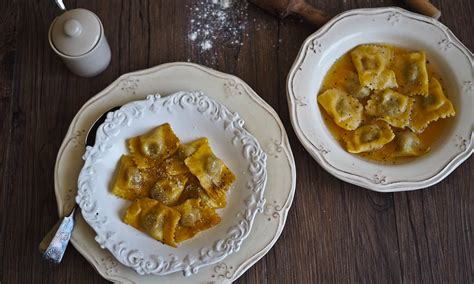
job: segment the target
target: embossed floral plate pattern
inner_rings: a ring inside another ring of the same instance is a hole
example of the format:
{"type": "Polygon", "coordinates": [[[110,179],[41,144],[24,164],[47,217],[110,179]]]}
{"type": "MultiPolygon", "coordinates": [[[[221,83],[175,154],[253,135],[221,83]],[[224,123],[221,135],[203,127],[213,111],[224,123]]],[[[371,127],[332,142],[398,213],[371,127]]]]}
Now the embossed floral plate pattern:
{"type": "Polygon", "coordinates": [[[146,100],[134,101],[123,106],[117,111],[108,113],[106,120],[97,130],[95,146],[87,146],[84,156],[85,163],[79,175],[76,201],[81,208],[84,219],[97,233],[96,240],[102,248],[107,248],[121,263],[134,269],[140,274],[164,275],[182,270],[186,276],[197,272],[200,267],[220,261],[230,254],[239,250],[242,242],[249,235],[256,212],[262,212],[265,201],[263,197],[267,175],[266,168],[266,155],[255,138],[244,129],[244,122],[237,113],[229,111],[226,107],[198,91],[192,92],[180,92],[163,97],[159,95],[149,95],[146,100]],[[127,225],[122,222],[123,210],[129,206],[130,202],[116,197],[109,190],[114,177],[114,173],[121,156],[127,153],[126,140],[131,137],[138,136],[163,123],[170,123],[173,130],[183,142],[188,142],[204,137],[208,138],[213,150],[228,166],[236,174],[236,181],[227,194],[227,206],[219,211],[221,222],[217,225],[180,244],[175,248],[163,244],[127,225]]]}
{"type": "Polygon", "coordinates": [[[125,104],[131,101],[145,99],[147,95],[155,92],[166,95],[182,90],[202,90],[206,95],[219,102],[224,103],[231,112],[237,112],[245,122],[245,129],[257,138],[267,156],[266,164],[267,172],[267,185],[263,196],[266,201],[262,213],[256,213],[253,227],[246,239],[240,246],[240,250],[233,253],[217,263],[200,268],[197,274],[186,277],[181,273],[174,273],[161,276],[137,274],[134,270],[117,261],[109,251],[101,248],[95,240],[96,233],[84,220],[81,214],[77,214],[75,227],[71,240],[74,246],[104,278],[114,282],[127,283],[192,283],[234,281],[269,251],[280,235],[293,199],[296,178],[294,161],[284,128],[276,113],[247,85],[239,78],[191,63],[171,63],[123,75],[108,87],[88,101],[74,118],[59,151],[55,168],[55,188],[59,213],[61,217],[73,206],[76,193],[76,184],[70,181],[76,180],[83,165],[82,157],[85,152],[84,140],[87,130],[102,113],[115,106],[125,104]]]}
{"type": "Polygon", "coordinates": [[[305,40],[288,76],[287,85],[287,94],[292,124],[299,139],[306,149],[322,167],[335,176],[345,181],[376,191],[387,192],[411,190],[428,187],[442,180],[472,154],[474,121],[473,110],[474,85],[473,72],[473,55],[445,26],[436,20],[406,11],[400,8],[353,9],[337,16],[305,40]],[[425,51],[431,66],[441,76],[443,85],[456,110],[456,117],[450,119],[449,127],[433,146],[431,152],[408,163],[397,165],[385,165],[372,162],[346,152],[332,136],[324,123],[316,99],[317,93],[328,70],[337,59],[356,46],[368,43],[386,43],[412,49],[425,51]]]}

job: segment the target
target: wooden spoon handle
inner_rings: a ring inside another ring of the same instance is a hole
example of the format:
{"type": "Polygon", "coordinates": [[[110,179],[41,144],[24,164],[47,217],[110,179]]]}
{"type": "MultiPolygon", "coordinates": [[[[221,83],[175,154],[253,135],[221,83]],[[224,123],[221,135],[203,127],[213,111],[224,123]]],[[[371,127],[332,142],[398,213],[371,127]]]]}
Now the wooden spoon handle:
{"type": "Polygon", "coordinates": [[[291,0],[288,6],[288,13],[295,14],[300,16],[310,23],[317,26],[321,26],[330,20],[330,16],[321,10],[316,9],[311,5],[307,3],[303,0],[291,0]]]}
{"type": "Polygon", "coordinates": [[[405,0],[406,4],[418,12],[427,16],[435,18],[435,19],[439,19],[441,15],[441,11],[438,10],[430,1],[426,0],[405,0]]]}

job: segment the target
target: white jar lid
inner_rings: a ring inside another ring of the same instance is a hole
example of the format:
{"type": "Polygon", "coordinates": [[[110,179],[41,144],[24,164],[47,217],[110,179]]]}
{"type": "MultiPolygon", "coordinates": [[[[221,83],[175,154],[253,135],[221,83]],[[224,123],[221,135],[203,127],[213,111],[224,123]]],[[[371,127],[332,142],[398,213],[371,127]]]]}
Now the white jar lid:
{"type": "Polygon", "coordinates": [[[67,11],[55,19],[50,30],[52,42],[55,48],[60,52],[68,56],[80,56],[88,52],[94,48],[100,39],[102,31],[100,20],[95,14],[88,10],[78,8],[67,11]]]}

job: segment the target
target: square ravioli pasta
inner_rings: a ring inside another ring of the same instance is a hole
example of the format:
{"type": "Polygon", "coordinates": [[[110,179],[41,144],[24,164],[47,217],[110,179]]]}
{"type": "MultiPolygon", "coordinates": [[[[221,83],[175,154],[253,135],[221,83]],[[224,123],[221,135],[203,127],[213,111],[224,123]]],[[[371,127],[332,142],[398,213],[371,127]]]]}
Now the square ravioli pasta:
{"type": "Polygon", "coordinates": [[[200,232],[218,224],[221,220],[215,209],[226,207],[226,192],[235,180],[235,176],[230,170],[212,151],[207,138],[201,138],[182,145],[167,122],[139,136],[128,139],[128,147],[131,155],[123,155],[119,161],[112,189],[112,193],[119,197],[133,201],[127,209],[123,219],[125,223],[149,235],[160,242],[175,247],[180,242],[191,238],[200,232]]]}
{"type": "Polygon", "coordinates": [[[429,92],[428,96],[414,96],[415,101],[413,108],[413,114],[409,126],[414,132],[419,133],[423,132],[430,123],[436,121],[441,118],[447,118],[455,115],[455,110],[450,100],[445,96],[441,85],[436,78],[431,78],[429,86],[429,92]]]}
{"type": "Polygon", "coordinates": [[[165,167],[167,174],[172,175],[185,174],[190,172],[187,166],[185,165],[184,160],[195,152],[200,146],[204,145],[208,145],[208,138],[202,138],[183,144],[179,145],[178,151],[174,155],[169,158],[165,160],[165,167]]]}
{"type": "Polygon", "coordinates": [[[358,74],[361,86],[367,87],[372,90],[382,90],[388,88],[394,88],[398,87],[395,74],[393,70],[389,69],[389,66],[393,59],[393,52],[391,48],[386,46],[368,45],[360,45],[351,51],[352,60],[358,74]]]}
{"type": "Polygon", "coordinates": [[[175,240],[175,232],[179,221],[182,215],[176,210],[163,204],[160,202],[153,199],[145,198],[137,200],[129,206],[124,217],[124,222],[134,227],[139,230],[147,233],[157,240],[174,247],[178,246],[175,240]]]}
{"type": "Polygon", "coordinates": [[[400,132],[395,135],[395,143],[396,147],[394,153],[393,151],[393,156],[398,157],[408,157],[419,156],[424,154],[430,151],[430,147],[426,146],[417,135],[409,130],[405,130],[400,132]]]}
{"type": "Polygon", "coordinates": [[[379,93],[374,93],[367,102],[367,104],[365,107],[367,114],[374,116],[389,123],[392,126],[399,128],[404,128],[409,124],[412,107],[414,99],[408,97],[392,90],[387,89],[379,93]]]}
{"type": "Polygon", "coordinates": [[[159,170],[143,169],[139,169],[130,155],[123,155],[119,161],[118,170],[116,171],[115,178],[112,188],[112,193],[119,197],[130,200],[134,200],[138,198],[146,197],[148,196],[153,185],[160,177],[159,170]]]}
{"type": "Polygon", "coordinates": [[[400,53],[395,56],[393,67],[398,85],[398,91],[403,94],[411,96],[417,95],[421,95],[425,96],[428,95],[428,74],[426,66],[426,57],[424,52],[411,52],[407,53],[400,53]]]}
{"type": "Polygon", "coordinates": [[[203,206],[200,199],[189,199],[180,205],[173,207],[182,215],[178,223],[175,233],[175,241],[180,242],[191,238],[201,231],[206,230],[215,225],[219,223],[221,219],[219,215],[216,213],[215,209],[203,206]]]}
{"type": "Polygon", "coordinates": [[[335,139],[349,152],[377,162],[395,164],[426,154],[437,139],[449,125],[448,120],[438,121],[455,115],[453,104],[444,93],[444,90],[424,51],[408,49],[387,44],[364,44],[355,47],[334,62],[324,77],[317,100],[323,110],[321,114],[324,122],[335,139]],[[358,114],[350,109],[356,110],[356,104],[363,104],[363,110],[358,114]]]}
{"type": "Polygon", "coordinates": [[[230,188],[236,177],[224,163],[224,162],[215,155],[208,144],[205,144],[200,146],[198,150],[193,153],[192,155],[185,159],[185,163],[191,172],[199,181],[201,185],[212,199],[218,199],[226,191],[230,188]]]}
{"type": "Polygon", "coordinates": [[[377,150],[381,148],[388,143],[394,139],[395,135],[390,127],[387,122],[381,120],[377,120],[360,127],[356,130],[348,137],[345,138],[348,152],[353,153],[359,153],[372,151],[377,150]]]}
{"type": "Polygon", "coordinates": [[[180,143],[179,139],[173,131],[169,123],[165,123],[140,136],[135,137],[128,139],[128,146],[129,150],[132,155],[135,162],[139,168],[144,168],[151,167],[155,164],[160,162],[173,155],[178,150],[180,143]]]}
{"type": "Polygon", "coordinates": [[[344,80],[342,86],[345,91],[353,97],[359,99],[363,99],[369,96],[371,92],[369,88],[365,86],[361,86],[357,73],[354,72],[350,70],[346,70],[345,74],[341,74],[344,76],[344,80]]]}
{"type": "Polygon", "coordinates": [[[179,198],[178,203],[181,204],[189,199],[200,199],[203,205],[206,207],[217,209],[226,207],[227,203],[226,196],[226,192],[222,190],[220,191],[216,191],[212,198],[201,185],[198,179],[193,175],[188,175],[189,178],[184,189],[179,198]]]}
{"type": "Polygon", "coordinates": [[[360,124],[362,120],[363,107],[359,100],[353,97],[348,95],[345,91],[335,88],[326,91],[317,97],[319,103],[333,119],[336,124],[342,128],[348,130],[353,130],[357,128],[360,124]]]}
{"type": "Polygon", "coordinates": [[[168,206],[176,205],[183,191],[188,180],[188,176],[184,174],[172,176],[167,176],[157,181],[150,191],[150,196],[154,199],[159,201],[168,206]]]}

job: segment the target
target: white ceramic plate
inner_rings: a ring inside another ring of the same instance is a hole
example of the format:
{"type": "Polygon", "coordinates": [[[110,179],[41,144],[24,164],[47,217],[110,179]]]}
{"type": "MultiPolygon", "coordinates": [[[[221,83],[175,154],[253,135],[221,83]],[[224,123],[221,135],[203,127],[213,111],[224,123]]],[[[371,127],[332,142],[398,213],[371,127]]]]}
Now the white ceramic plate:
{"type": "Polygon", "coordinates": [[[473,54],[443,25],[434,19],[415,14],[399,8],[354,9],[338,15],[316,32],[307,38],[302,47],[288,76],[287,93],[292,124],[299,139],[306,149],[322,167],[335,176],[343,180],[372,190],[386,192],[411,190],[428,187],[442,180],[472,154],[474,121],[473,110],[474,85],[473,72],[473,54]],[[369,161],[346,152],[332,136],[324,124],[316,99],[317,93],[328,70],[337,59],[356,46],[367,43],[386,43],[418,50],[424,50],[431,65],[443,80],[443,86],[453,103],[456,111],[456,116],[451,119],[450,129],[440,134],[440,138],[433,146],[431,152],[408,163],[397,165],[384,165],[369,161]]]}
{"type": "Polygon", "coordinates": [[[266,165],[266,155],[255,138],[244,129],[244,122],[237,113],[230,112],[226,107],[198,91],[192,92],[179,92],[163,97],[157,94],[148,96],[146,100],[130,102],[114,112],[108,113],[105,122],[98,128],[94,147],[87,146],[84,157],[85,163],[79,175],[76,201],[81,208],[84,219],[97,233],[96,240],[102,248],[106,248],[123,264],[132,268],[140,274],[164,275],[181,271],[187,276],[198,272],[199,268],[222,260],[231,253],[239,250],[242,243],[251,230],[256,213],[262,212],[265,201],[263,197],[267,176],[266,165]],[[185,143],[204,137],[208,138],[212,149],[236,175],[236,181],[227,194],[227,207],[217,210],[222,219],[219,224],[182,243],[176,248],[165,245],[122,222],[124,212],[132,202],[114,196],[110,190],[118,163],[122,155],[128,154],[125,140],[145,133],[162,123],[169,123],[178,137],[185,143]]]}
{"type": "Polygon", "coordinates": [[[245,120],[245,129],[258,139],[263,149],[267,154],[267,184],[264,196],[266,201],[262,214],[256,214],[253,227],[248,236],[241,246],[239,251],[233,253],[218,263],[200,268],[198,273],[186,278],[182,273],[174,273],[162,276],[148,275],[139,275],[132,269],[118,262],[108,250],[101,249],[95,240],[96,233],[84,220],[81,214],[77,214],[75,227],[71,241],[75,247],[106,280],[123,283],[192,283],[234,281],[269,251],[280,235],[293,199],[296,178],[294,161],[284,128],[276,113],[241,80],[236,77],[194,64],[186,63],[169,63],[152,68],[123,75],[108,87],[88,101],[74,118],[59,151],[55,168],[55,189],[60,217],[69,211],[74,204],[76,193],[76,180],[84,164],[81,158],[85,151],[84,141],[87,130],[100,115],[111,108],[135,100],[144,99],[147,94],[157,92],[164,95],[172,94],[180,90],[202,90],[206,95],[227,106],[230,111],[238,112],[241,118],[245,120]]]}

